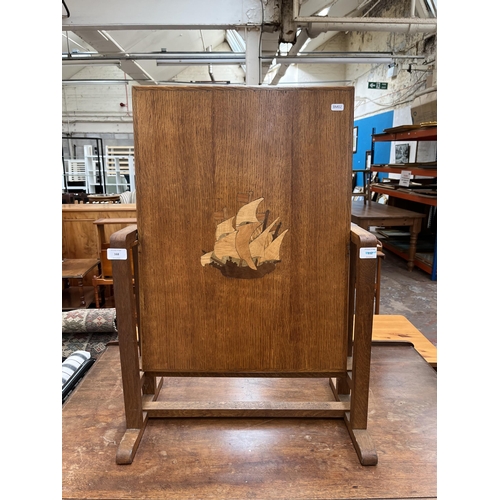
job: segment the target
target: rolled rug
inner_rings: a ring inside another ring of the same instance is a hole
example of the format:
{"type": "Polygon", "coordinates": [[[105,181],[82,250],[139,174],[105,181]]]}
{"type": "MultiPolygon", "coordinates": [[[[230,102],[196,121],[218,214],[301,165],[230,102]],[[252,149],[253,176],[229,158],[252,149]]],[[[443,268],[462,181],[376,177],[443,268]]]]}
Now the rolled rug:
{"type": "Polygon", "coordinates": [[[82,364],[86,361],[91,358],[90,352],[79,350],[74,352],[67,358],[62,362],[62,386],[64,387],[70,379],[82,364]]]}
{"type": "Polygon", "coordinates": [[[95,361],[91,356],[89,352],[79,350],[74,352],[62,362],[62,399],[63,403],[70,393],[76,386],[93,364],[95,361]]]}
{"type": "Polygon", "coordinates": [[[100,309],[79,309],[62,312],[62,333],[117,333],[116,318],[116,312],[115,308],[102,308],[100,309]]]}

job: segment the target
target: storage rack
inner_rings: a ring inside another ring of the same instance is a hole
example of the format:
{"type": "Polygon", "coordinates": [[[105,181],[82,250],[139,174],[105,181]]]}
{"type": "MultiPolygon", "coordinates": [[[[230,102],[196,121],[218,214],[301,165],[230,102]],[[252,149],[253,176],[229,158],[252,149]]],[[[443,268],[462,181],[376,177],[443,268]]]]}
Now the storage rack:
{"type": "MultiPolygon", "coordinates": [[[[415,141],[417,145],[417,152],[415,156],[415,162],[400,164],[379,164],[373,163],[370,168],[372,172],[399,174],[403,171],[409,171],[411,176],[416,176],[437,179],[437,161],[431,162],[418,162],[418,144],[423,141],[437,141],[437,126],[409,125],[388,129],[382,133],[372,133],[371,158],[375,159],[375,144],[379,142],[406,141],[415,141]]],[[[379,183],[370,183],[369,188],[371,192],[386,195],[390,197],[414,202],[433,207],[437,207],[437,190],[415,189],[392,184],[379,183]]],[[[414,265],[431,274],[431,279],[435,280],[437,275],[437,250],[435,241],[432,262],[417,253],[414,265]]],[[[406,259],[405,246],[398,245],[396,239],[387,238],[383,243],[385,248],[406,259]]]]}

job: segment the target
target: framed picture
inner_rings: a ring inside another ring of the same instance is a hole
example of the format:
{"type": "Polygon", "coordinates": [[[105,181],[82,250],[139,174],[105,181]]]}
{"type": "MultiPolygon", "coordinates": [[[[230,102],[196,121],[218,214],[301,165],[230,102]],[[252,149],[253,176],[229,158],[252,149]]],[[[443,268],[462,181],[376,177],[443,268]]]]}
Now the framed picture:
{"type": "Polygon", "coordinates": [[[367,150],[365,154],[365,169],[368,170],[371,168],[372,160],[371,155],[372,157],[372,152],[371,150],[367,150]]]}
{"type": "Polygon", "coordinates": [[[399,164],[402,163],[409,163],[410,149],[410,145],[408,144],[398,144],[396,145],[395,146],[395,163],[399,164]]]}
{"type": "Polygon", "coordinates": [[[358,128],[357,126],[353,128],[353,153],[356,153],[357,151],[358,133],[358,128]]]}

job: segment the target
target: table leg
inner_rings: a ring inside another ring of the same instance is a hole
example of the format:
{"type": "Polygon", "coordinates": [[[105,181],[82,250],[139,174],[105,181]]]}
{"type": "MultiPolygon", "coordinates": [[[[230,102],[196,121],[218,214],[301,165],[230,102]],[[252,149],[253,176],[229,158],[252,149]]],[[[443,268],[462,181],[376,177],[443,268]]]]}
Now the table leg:
{"type": "Polygon", "coordinates": [[[98,285],[94,285],[94,295],[95,305],[98,310],[100,307],[100,301],[101,287],[98,285]]]}
{"type": "Polygon", "coordinates": [[[79,279],[78,281],[78,285],[80,289],[81,296],[81,306],[85,308],[86,305],[84,288],[83,279],[79,279]]]}
{"type": "Polygon", "coordinates": [[[421,219],[417,219],[410,227],[410,239],[408,261],[407,266],[409,271],[413,271],[416,252],[418,235],[421,229],[421,219]]]}

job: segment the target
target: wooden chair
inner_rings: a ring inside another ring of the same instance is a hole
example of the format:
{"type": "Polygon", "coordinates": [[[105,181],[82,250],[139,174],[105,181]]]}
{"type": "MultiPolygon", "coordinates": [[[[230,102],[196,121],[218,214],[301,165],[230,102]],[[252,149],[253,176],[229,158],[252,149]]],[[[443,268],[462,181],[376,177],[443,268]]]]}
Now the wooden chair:
{"type": "MultiPolygon", "coordinates": [[[[109,287],[110,295],[112,295],[113,286],[112,265],[111,261],[108,259],[107,250],[110,246],[109,241],[109,235],[125,225],[136,224],[136,218],[101,218],[94,221],[98,232],[98,239],[100,266],[100,273],[92,277],[92,284],[94,288],[95,308],[100,308],[101,303],[105,302],[106,287],[109,287]]],[[[134,272],[132,267],[132,273],[134,272]]]]}
{"type": "Polygon", "coordinates": [[[375,236],[350,222],[352,137],[354,91],[351,87],[286,89],[258,87],[134,87],[133,91],[135,151],[138,204],[136,225],[114,232],[110,240],[124,398],[126,430],[116,452],[117,464],[132,463],[149,418],[194,417],[343,418],[362,465],[376,465],[377,455],[367,429],[373,309],[377,248],[375,236]],[[327,401],[173,401],[160,397],[164,377],[215,377],[322,378],[328,380],[332,392],[327,401]],[[135,277],[128,257],[132,253],[135,277]]]}

